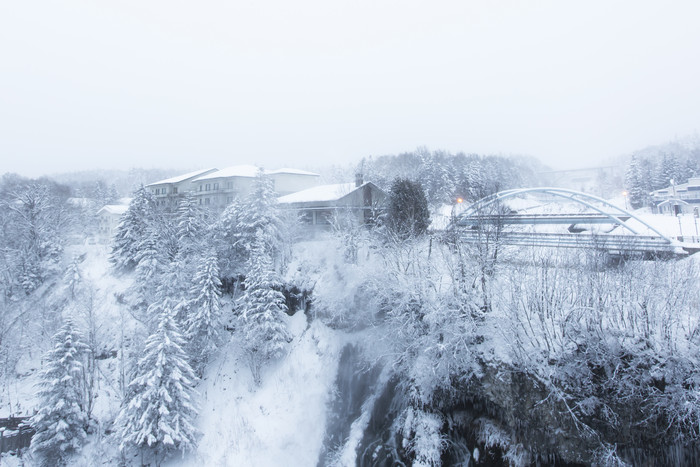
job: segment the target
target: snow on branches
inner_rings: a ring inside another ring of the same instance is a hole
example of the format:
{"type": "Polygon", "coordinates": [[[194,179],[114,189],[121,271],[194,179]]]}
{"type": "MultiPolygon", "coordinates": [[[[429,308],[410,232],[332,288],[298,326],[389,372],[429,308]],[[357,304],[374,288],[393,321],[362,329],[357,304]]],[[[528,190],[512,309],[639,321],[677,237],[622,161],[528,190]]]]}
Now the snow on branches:
{"type": "Polygon", "coordinates": [[[160,309],[158,326],[155,332],[147,339],[143,356],[136,367],[133,378],[127,389],[127,396],[116,422],[119,429],[122,451],[132,447],[147,451],[155,457],[156,464],[173,450],[189,451],[193,449],[196,443],[193,421],[197,412],[194,404],[195,386],[197,379],[189,363],[184,348],[184,340],[173,317],[173,311],[166,306],[160,309]]]}
{"type": "Polygon", "coordinates": [[[40,408],[30,423],[37,430],[32,441],[32,449],[45,465],[63,465],[69,455],[78,450],[85,441],[88,421],[86,406],[86,397],[82,382],[85,370],[83,361],[88,350],[72,321],[68,319],[54,336],[55,347],[46,356],[47,367],[42,371],[38,394],[41,401],[40,408]]]}

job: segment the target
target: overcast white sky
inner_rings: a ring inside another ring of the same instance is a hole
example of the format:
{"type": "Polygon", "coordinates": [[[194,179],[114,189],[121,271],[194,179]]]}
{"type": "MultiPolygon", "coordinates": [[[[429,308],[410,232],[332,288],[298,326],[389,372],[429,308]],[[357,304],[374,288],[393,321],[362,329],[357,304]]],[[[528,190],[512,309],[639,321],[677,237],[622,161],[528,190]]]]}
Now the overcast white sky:
{"type": "Polygon", "coordinates": [[[613,156],[700,130],[700,1],[477,1],[197,0],[44,1],[6,0],[0,2],[0,174],[9,171],[29,175],[96,168],[225,166],[246,163],[275,166],[316,166],[415,149],[419,145],[452,151],[533,155],[555,167],[586,167],[613,156]]]}

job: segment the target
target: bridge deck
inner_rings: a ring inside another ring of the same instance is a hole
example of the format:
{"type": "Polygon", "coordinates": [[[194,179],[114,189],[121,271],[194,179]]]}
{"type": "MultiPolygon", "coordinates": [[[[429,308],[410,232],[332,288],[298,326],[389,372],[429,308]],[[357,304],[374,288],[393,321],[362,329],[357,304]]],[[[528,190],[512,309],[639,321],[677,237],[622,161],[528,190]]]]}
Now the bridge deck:
{"type": "MultiPolygon", "coordinates": [[[[691,254],[700,250],[700,245],[691,245],[683,243],[670,243],[661,237],[649,236],[598,234],[566,234],[546,233],[512,232],[499,232],[499,241],[511,245],[569,248],[577,248],[600,249],[617,252],[670,253],[681,255],[691,254]]],[[[460,231],[460,239],[467,243],[478,243],[484,240],[485,234],[478,230],[465,229],[460,231]]]]}
{"type": "Polygon", "coordinates": [[[616,222],[610,216],[617,218],[621,222],[625,222],[631,218],[627,216],[612,215],[608,216],[596,213],[580,213],[576,214],[518,214],[496,215],[485,215],[465,216],[457,218],[457,224],[461,226],[467,226],[489,224],[516,224],[539,225],[566,224],[611,224],[616,222]]]}

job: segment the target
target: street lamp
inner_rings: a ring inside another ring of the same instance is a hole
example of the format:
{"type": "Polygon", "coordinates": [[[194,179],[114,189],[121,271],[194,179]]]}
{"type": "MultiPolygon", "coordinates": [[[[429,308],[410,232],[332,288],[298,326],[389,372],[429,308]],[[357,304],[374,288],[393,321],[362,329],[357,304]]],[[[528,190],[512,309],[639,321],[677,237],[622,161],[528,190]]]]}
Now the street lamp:
{"type": "Polygon", "coordinates": [[[628,203],[627,199],[628,195],[628,191],[626,190],[625,189],[622,193],[623,198],[624,196],[625,204],[625,209],[628,210],[628,203]]]}
{"type": "Polygon", "coordinates": [[[459,204],[463,203],[463,198],[459,197],[457,198],[456,198],[455,202],[452,207],[451,218],[452,216],[452,223],[455,223],[456,221],[456,206],[459,204]]]}

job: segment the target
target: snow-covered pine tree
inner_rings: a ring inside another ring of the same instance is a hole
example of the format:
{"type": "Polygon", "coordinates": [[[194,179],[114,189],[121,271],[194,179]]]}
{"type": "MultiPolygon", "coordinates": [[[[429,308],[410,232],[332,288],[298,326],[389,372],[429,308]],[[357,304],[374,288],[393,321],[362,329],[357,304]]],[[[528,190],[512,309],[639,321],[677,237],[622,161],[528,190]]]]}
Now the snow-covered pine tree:
{"type": "Polygon", "coordinates": [[[444,153],[436,152],[430,152],[426,147],[421,147],[417,151],[421,161],[421,166],[419,172],[419,179],[424,189],[426,198],[431,206],[437,206],[441,204],[450,202],[455,186],[453,178],[447,169],[446,162],[447,157],[444,153]]]}
{"type": "Polygon", "coordinates": [[[203,257],[197,269],[190,294],[194,298],[187,304],[190,312],[186,321],[185,335],[189,344],[189,351],[195,370],[200,374],[208,359],[218,346],[221,336],[222,324],[220,299],[221,295],[221,283],[219,275],[218,257],[213,249],[209,254],[203,257]]]}
{"type": "Polygon", "coordinates": [[[135,252],[134,260],[136,263],[136,273],[137,279],[136,286],[142,298],[148,303],[153,303],[155,300],[155,294],[161,283],[163,273],[168,262],[160,250],[159,240],[159,236],[155,229],[149,227],[144,234],[144,238],[139,244],[135,252]]]}
{"type": "Polygon", "coordinates": [[[168,253],[164,257],[164,261],[169,263],[164,269],[162,279],[158,289],[156,302],[162,302],[168,298],[172,305],[176,321],[183,330],[187,316],[191,299],[190,292],[196,272],[197,262],[202,255],[202,250],[207,241],[206,237],[208,233],[204,215],[192,194],[188,192],[185,197],[179,204],[174,229],[172,229],[172,237],[176,246],[174,255],[168,253]]]}
{"type": "Polygon", "coordinates": [[[141,186],[135,193],[127,211],[123,216],[113,240],[112,251],[110,255],[110,261],[118,271],[129,271],[134,269],[139,262],[137,258],[141,244],[149,234],[149,228],[153,222],[155,210],[155,201],[150,191],[141,186]]]}
{"type": "Polygon", "coordinates": [[[82,280],[82,276],[79,265],[81,259],[77,256],[74,257],[69,266],[64,274],[64,280],[67,288],[70,293],[71,298],[75,298],[76,289],[80,284],[82,280]]]}
{"type": "Polygon", "coordinates": [[[83,360],[88,349],[70,318],[54,336],[54,348],[46,356],[46,367],[42,372],[37,394],[40,400],[39,411],[30,421],[36,432],[32,440],[32,450],[41,461],[42,465],[52,466],[65,464],[67,457],[81,447],[86,437],[86,429],[88,421],[85,409],[85,396],[82,381],[84,369],[83,360]]]}
{"type": "Polygon", "coordinates": [[[393,183],[390,191],[386,215],[386,224],[389,229],[390,233],[400,240],[405,240],[409,238],[415,238],[425,234],[430,224],[430,213],[428,207],[428,203],[423,188],[418,182],[414,182],[410,180],[396,178],[393,183]]]}
{"type": "Polygon", "coordinates": [[[184,324],[189,313],[191,297],[190,294],[190,289],[192,285],[193,274],[190,270],[189,263],[186,263],[178,254],[174,261],[169,263],[160,265],[157,269],[158,279],[154,284],[156,288],[154,293],[150,295],[152,298],[148,313],[149,319],[157,323],[160,308],[164,305],[171,307],[175,319],[180,329],[184,329],[184,324]]]}
{"type": "Polygon", "coordinates": [[[626,183],[629,193],[630,203],[633,208],[639,208],[643,206],[648,196],[642,168],[640,162],[635,155],[633,155],[626,173],[626,183]]]}
{"type": "Polygon", "coordinates": [[[245,273],[245,266],[259,231],[263,233],[265,249],[281,264],[285,261],[280,252],[286,251],[287,230],[279,210],[276,206],[276,195],[273,189],[271,180],[261,172],[256,178],[251,194],[243,200],[234,200],[222,214],[214,230],[214,240],[219,256],[222,277],[234,277],[245,273]]]}
{"type": "Polygon", "coordinates": [[[235,199],[226,208],[215,225],[213,231],[213,242],[216,248],[221,261],[222,271],[222,275],[228,277],[233,277],[243,273],[242,268],[248,253],[240,242],[239,222],[243,214],[244,208],[243,204],[239,199],[235,199]]]}
{"type": "Polygon", "coordinates": [[[144,354],[135,369],[135,374],[127,389],[127,395],[116,421],[121,441],[120,448],[123,452],[131,447],[141,450],[142,454],[151,454],[157,466],[171,451],[179,450],[183,452],[194,449],[196,430],[192,423],[197,413],[193,399],[197,379],[189,363],[184,348],[184,340],[173,317],[173,311],[167,305],[160,307],[158,325],[154,333],[150,335],[146,342],[144,354]]]}
{"type": "Polygon", "coordinates": [[[238,220],[237,230],[239,235],[238,242],[246,251],[251,252],[255,242],[262,241],[266,251],[271,252],[274,259],[285,240],[284,226],[279,212],[276,206],[277,198],[273,188],[272,180],[260,172],[256,178],[252,191],[243,204],[238,220]]]}
{"type": "Polygon", "coordinates": [[[58,271],[57,266],[61,257],[67,221],[67,211],[63,203],[50,186],[44,183],[33,183],[29,185],[20,187],[10,194],[10,199],[4,205],[4,237],[3,250],[15,266],[13,277],[28,295],[45,281],[47,277],[58,271]]]}
{"type": "MultiPolygon", "coordinates": [[[[698,176],[699,171],[698,160],[690,158],[685,161],[682,168],[682,171],[685,177],[689,178],[698,176]]],[[[700,153],[700,149],[698,152],[700,153]]]]}
{"type": "Polygon", "coordinates": [[[469,164],[466,171],[466,180],[468,188],[466,195],[469,201],[475,201],[487,195],[480,162],[479,158],[474,158],[469,164]]]}
{"type": "Polygon", "coordinates": [[[274,270],[270,255],[265,246],[265,234],[259,232],[253,245],[246,269],[245,291],[238,301],[238,306],[241,313],[244,335],[244,346],[249,358],[250,366],[256,385],[261,383],[261,368],[266,362],[283,356],[286,351],[286,344],[291,340],[283,319],[287,309],[284,296],[279,290],[281,284],[274,270]]]}
{"type": "Polygon", "coordinates": [[[197,202],[196,198],[192,193],[188,192],[179,204],[177,214],[177,236],[179,247],[179,252],[182,258],[187,258],[193,253],[198,251],[203,242],[207,226],[204,220],[204,215],[197,202]]]}

